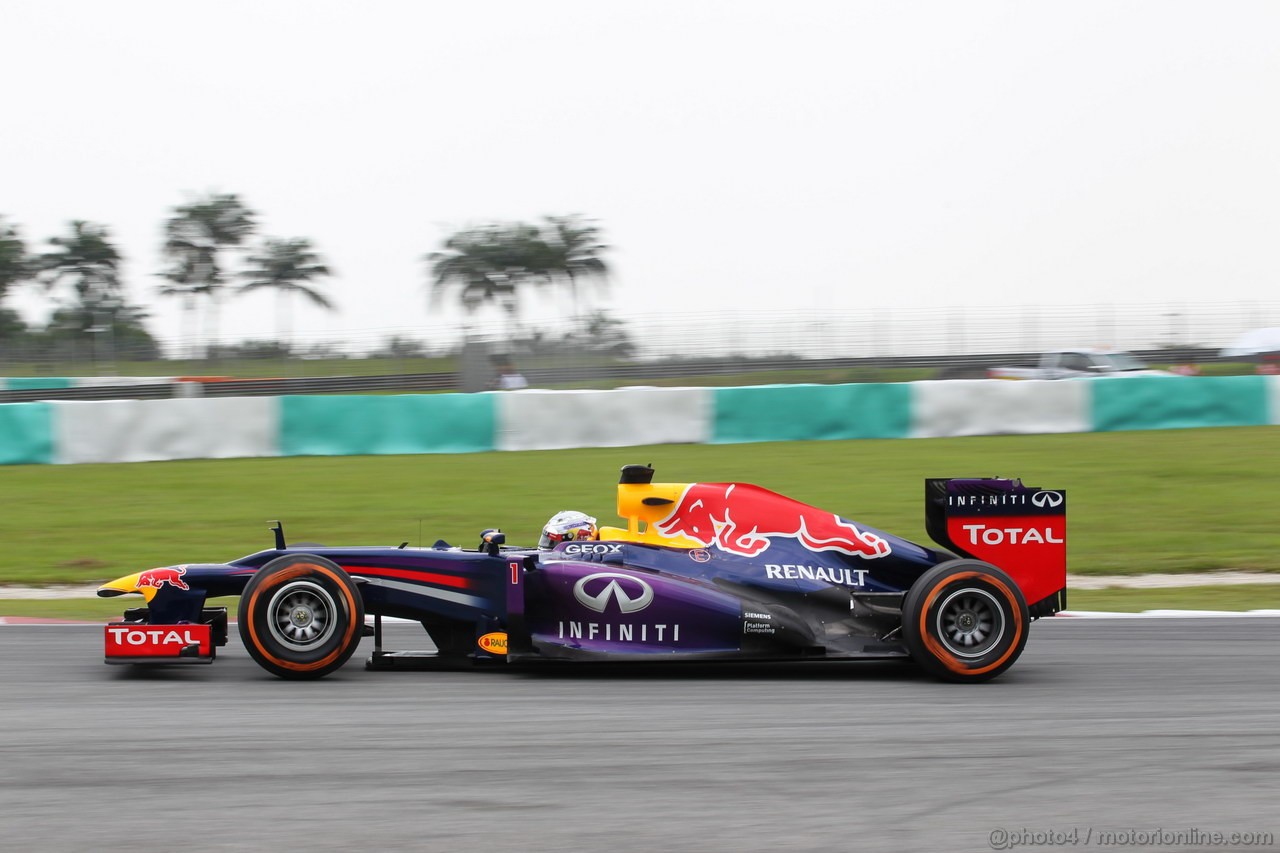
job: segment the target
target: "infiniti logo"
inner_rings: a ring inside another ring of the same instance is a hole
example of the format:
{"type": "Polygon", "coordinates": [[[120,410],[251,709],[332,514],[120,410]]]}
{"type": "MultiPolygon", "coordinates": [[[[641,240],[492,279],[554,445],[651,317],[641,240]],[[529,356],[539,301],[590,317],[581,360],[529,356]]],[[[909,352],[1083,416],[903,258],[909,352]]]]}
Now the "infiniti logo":
{"type": "Polygon", "coordinates": [[[1064,499],[1063,494],[1052,491],[1042,491],[1033,495],[1031,499],[1033,504],[1038,507],[1056,507],[1062,504],[1064,499]]]}
{"type": "Polygon", "coordinates": [[[632,613],[640,611],[648,607],[654,599],[653,587],[641,579],[625,574],[610,572],[600,572],[585,576],[576,582],[573,589],[574,596],[579,603],[594,611],[603,613],[610,599],[615,600],[621,613],[632,613]],[[608,580],[601,588],[591,582],[608,580]],[[594,593],[588,590],[589,585],[596,590],[594,593]]]}

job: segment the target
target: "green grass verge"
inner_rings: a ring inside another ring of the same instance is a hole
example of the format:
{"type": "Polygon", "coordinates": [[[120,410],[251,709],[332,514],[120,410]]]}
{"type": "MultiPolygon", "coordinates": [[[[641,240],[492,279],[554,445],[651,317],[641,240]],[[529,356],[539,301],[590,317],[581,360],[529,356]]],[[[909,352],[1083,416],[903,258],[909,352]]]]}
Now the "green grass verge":
{"type": "Polygon", "coordinates": [[[0,583],[95,582],[158,565],[188,562],[222,562],[270,546],[268,520],[283,519],[289,540],[348,545],[449,542],[473,547],[482,528],[502,527],[513,544],[533,543],[544,521],[559,509],[584,509],[607,523],[613,520],[617,471],[626,462],[654,462],[661,482],[737,480],[756,483],[872,526],[924,543],[922,480],[931,476],[1020,476],[1030,485],[1066,489],[1070,496],[1069,569],[1084,574],[1197,571],[1219,569],[1280,571],[1273,496],[1280,477],[1280,428],[1261,427],[922,440],[801,442],[711,446],[691,445],[486,454],[213,460],[106,465],[12,466],[0,469],[0,583]]]}
{"type": "MultiPolygon", "coordinates": [[[[1068,590],[1070,610],[1077,611],[1134,612],[1159,609],[1243,611],[1261,609],[1280,609],[1280,585],[1255,584],[1251,585],[1145,589],[1068,590]]],[[[128,607],[143,606],[143,600],[136,596],[124,596],[110,599],[0,600],[0,616],[11,616],[92,621],[114,621],[128,607]]],[[[237,598],[223,598],[210,601],[212,606],[227,606],[234,617],[237,598]]]]}
{"type": "Polygon", "coordinates": [[[108,375],[117,376],[222,376],[247,379],[264,378],[336,376],[365,376],[410,373],[428,373],[453,372],[457,370],[457,359],[445,357],[426,358],[276,359],[251,359],[247,358],[200,360],[129,361],[121,360],[92,365],[81,362],[53,363],[6,363],[0,375],[28,377],[50,376],[65,377],[108,375]]]}
{"type": "MultiPolygon", "coordinates": [[[[109,599],[61,599],[39,600],[0,600],[0,616],[108,622],[118,620],[126,608],[146,606],[142,597],[130,595],[109,599]]],[[[226,599],[230,611],[234,613],[236,599],[226,599]]],[[[211,606],[222,606],[223,600],[211,601],[211,606]]]]}

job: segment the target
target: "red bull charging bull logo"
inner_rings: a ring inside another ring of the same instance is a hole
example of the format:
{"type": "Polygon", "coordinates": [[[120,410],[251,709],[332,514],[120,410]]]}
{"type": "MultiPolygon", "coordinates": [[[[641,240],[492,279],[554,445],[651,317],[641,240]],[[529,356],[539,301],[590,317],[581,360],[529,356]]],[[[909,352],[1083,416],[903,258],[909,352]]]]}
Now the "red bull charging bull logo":
{"type": "Polygon", "coordinates": [[[186,571],[186,566],[158,568],[140,573],[136,586],[140,589],[146,587],[158,589],[167,584],[182,590],[189,590],[189,586],[182,578],[186,571]]]}
{"type": "Polygon", "coordinates": [[[880,536],[863,531],[839,517],[759,487],[740,484],[699,484],[687,486],[673,512],[653,526],[660,534],[669,537],[683,536],[707,546],[715,545],[724,551],[752,558],[769,548],[771,537],[795,538],[810,551],[834,551],[870,559],[886,556],[890,553],[889,543],[880,536]]]}

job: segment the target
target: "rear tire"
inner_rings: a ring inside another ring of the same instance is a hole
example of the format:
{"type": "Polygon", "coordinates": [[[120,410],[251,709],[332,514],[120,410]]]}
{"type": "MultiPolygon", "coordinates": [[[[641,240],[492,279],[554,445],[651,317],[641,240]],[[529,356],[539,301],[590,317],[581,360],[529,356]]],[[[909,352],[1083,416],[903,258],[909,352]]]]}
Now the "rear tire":
{"type": "Polygon", "coordinates": [[[329,560],[311,555],[290,554],[270,561],[251,578],[241,596],[238,612],[238,629],[245,647],[256,662],[269,672],[285,679],[318,679],[341,667],[354,653],[363,634],[364,612],[362,599],[354,582],[341,567],[329,560]]]}
{"type": "Polygon", "coordinates": [[[1029,621],[1028,609],[1021,592],[1009,576],[994,566],[977,560],[959,559],[939,564],[920,577],[905,596],[903,611],[903,636],[910,655],[923,669],[940,678],[956,682],[979,682],[994,678],[1009,668],[1017,659],[1025,646],[1029,621]]]}

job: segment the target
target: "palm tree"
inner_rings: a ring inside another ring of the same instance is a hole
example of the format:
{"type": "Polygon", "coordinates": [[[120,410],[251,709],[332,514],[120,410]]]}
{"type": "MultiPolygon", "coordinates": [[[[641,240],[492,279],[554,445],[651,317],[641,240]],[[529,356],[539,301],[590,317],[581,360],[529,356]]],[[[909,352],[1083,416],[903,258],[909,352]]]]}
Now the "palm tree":
{"type": "Polygon", "coordinates": [[[184,320],[183,336],[189,346],[188,357],[194,360],[199,356],[196,340],[198,333],[191,323],[195,316],[196,301],[199,296],[207,293],[207,264],[201,262],[197,253],[192,252],[175,258],[168,270],[160,274],[170,282],[158,288],[159,294],[165,296],[178,296],[182,298],[182,312],[184,320]]]}
{"type": "Polygon", "coordinates": [[[113,316],[125,306],[119,276],[121,256],[110,240],[106,227],[78,220],[71,222],[68,236],[50,238],[49,243],[55,250],[42,255],[38,261],[44,284],[50,289],[67,284],[73,299],[67,308],[78,333],[84,333],[97,324],[97,315],[103,313],[113,316]]]}
{"type": "Polygon", "coordinates": [[[546,266],[551,279],[561,279],[566,283],[575,314],[582,315],[578,287],[580,281],[593,278],[599,279],[602,284],[607,284],[609,269],[607,263],[599,256],[610,247],[600,242],[601,229],[588,220],[583,220],[578,214],[560,217],[550,216],[545,217],[549,239],[545,241],[550,251],[546,266]]]}
{"type": "Polygon", "coordinates": [[[457,231],[445,241],[444,251],[428,254],[431,276],[431,303],[436,306],[450,290],[456,289],[463,308],[469,315],[486,302],[498,304],[515,320],[519,312],[519,294],[530,287],[543,287],[563,283],[567,286],[574,316],[585,317],[579,285],[585,280],[595,278],[607,283],[608,267],[600,255],[609,248],[600,241],[601,230],[592,221],[571,215],[560,217],[547,216],[541,226],[518,223],[492,223],[457,231]]]}
{"type": "Polygon", "coordinates": [[[23,281],[32,278],[36,271],[33,261],[28,255],[25,244],[16,225],[8,223],[0,215],[0,301],[2,301],[10,287],[23,281]]]}
{"type": "Polygon", "coordinates": [[[193,306],[196,297],[203,296],[209,301],[209,338],[216,343],[218,304],[225,281],[221,264],[223,250],[241,246],[256,228],[256,214],[234,194],[212,194],[194,202],[176,207],[165,226],[164,252],[174,265],[162,275],[172,283],[159,290],[163,295],[183,295],[187,308],[193,306]]]}
{"type": "Polygon", "coordinates": [[[238,289],[242,293],[265,288],[276,290],[278,298],[277,307],[277,334],[280,345],[287,348],[289,335],[287,322],[289,301],[293,295],[301,296],[319,307],[332,311],[335,306],[327,297],[307,283],[317,278],[333,275],[331,271],[314,250],[312,242],[307,238],[287,239],[270,238],[265,241],[262,252],[248,258],[249,268],[240,275],[248,281],[238,289]]]}
{"type": "MultiPolygon", "coordinates": [[[[2,303],[8,290],[13,286],[32,277],[35,271],[33,262],[28,253],[17,226],[7,222],[0,216],[0,303],[2,303]]],[[[16,338],[27,328],[18,313],[0,304],[0,341],[16,338]]]]}
{"type": "Polygon", "coordinates": [[[547,248],[536,228],[521,224],[492,223],[456,232],[445,241],[443,252],[434,252],[427,255],[432,277],[431,302],[437,305],[451,287],[458,286],[460,303],[468,315],[485,303],[497,303],[513,318],[519,313],[518,290],[521,285],[532,284],[545,277],[544,271],[547,248]]]}

